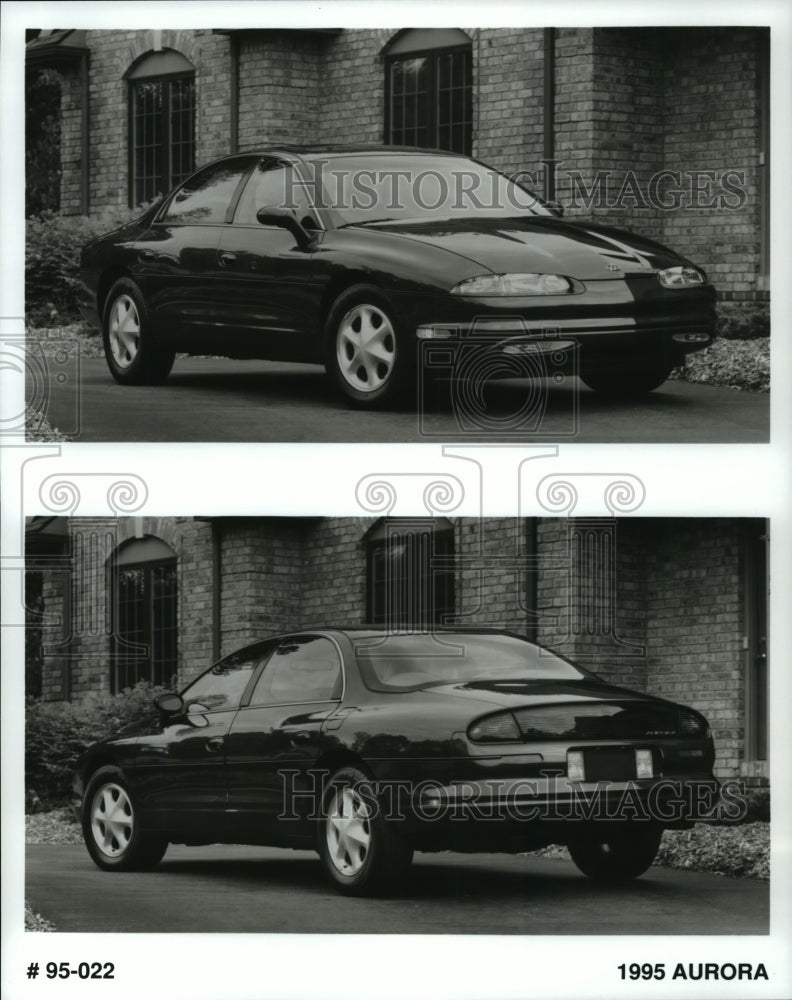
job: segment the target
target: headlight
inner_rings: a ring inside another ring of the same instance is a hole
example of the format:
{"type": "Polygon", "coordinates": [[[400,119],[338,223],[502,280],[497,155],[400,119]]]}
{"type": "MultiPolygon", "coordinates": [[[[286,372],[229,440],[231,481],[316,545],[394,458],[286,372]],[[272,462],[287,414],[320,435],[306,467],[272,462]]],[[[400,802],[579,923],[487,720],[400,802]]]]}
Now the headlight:
{"type": "Polygon", "coordinates": [[[658,277],[661,283],[666,287],[687,287],[700,285],[706,283],[706,278],[703,272],[692,266],[675,266],[658,272],[658,277]]]}
{"type": "Polygon", "coordinates": [[[451,290],[452,294],[476,296],[515,296],[564,294],[572,291],[572,282],[567,278],[557,274],[516,273],[499,275],[482,275],[466,279],[454,286],[451,290]]]}

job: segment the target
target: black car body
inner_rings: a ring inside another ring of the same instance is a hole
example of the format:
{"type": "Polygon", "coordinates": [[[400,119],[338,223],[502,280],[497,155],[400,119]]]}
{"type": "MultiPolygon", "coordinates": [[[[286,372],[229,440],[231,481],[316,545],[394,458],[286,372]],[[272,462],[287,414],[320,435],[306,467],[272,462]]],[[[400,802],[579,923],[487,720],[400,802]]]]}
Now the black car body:
{"type": "Polygon", "coordinates": [[[81,262],[81,304],[86,319],[103,329],[109,369],[120,383],[159,382],[168,375],[176,352],[325,364],[348,401],[363,406],[387,405],[415,384],[418,372],[461,380],[473,378],[484,357],[498,359],[500,376],[546,376],[550,370],[576,372],[596,391],[625,395],[653,390],[689,352],[709,345],[715,330],[714,290],[699,267],[658,243],[616,228],[565,219],[523,186],[478,162],[455,154],[392,147],[334,148],[303,150],[284,148],[236,154],[206,166],[136,221],[85,246],[81,262]]]}
{"type": "Polygon", "coordinates": [[[177,695],[162,695],[149,720],[85,751],[74,776],[87,846],[96,863],[106,869],[150,866],[160,859],[168,843],[236,842],[317,849],[332,880],[345,892],[371,892],[400,872],[416,850],[527,851],[555,842],[567,844],[577,865],[593,878],[630,878],[642,873],[654,858],[663,828],[685,826],[713,808],[719,786],[712,773],[715,752],[707,722],[697,711],[605,683],[573,663],[509,633],[456,629],[427,634],[332,628],[273,636],[223,659],[177,695]]]}

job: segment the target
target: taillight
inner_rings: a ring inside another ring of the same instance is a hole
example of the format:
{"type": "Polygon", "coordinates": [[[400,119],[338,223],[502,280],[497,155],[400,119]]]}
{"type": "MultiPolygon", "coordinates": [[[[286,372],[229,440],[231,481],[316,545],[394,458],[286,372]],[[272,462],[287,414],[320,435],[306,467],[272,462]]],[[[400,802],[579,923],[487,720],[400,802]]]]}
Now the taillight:
{"type": "Polygon", "coordinates": [[[679,735],[685,737],[704,738],[710,735],[709,727],[706,720],[701,716],[691,710],[683,709],[679,709],[679,735]]]}
{"type": "Polygon", "coordinates": [[[468,736],[472,741],[477,743],[516,742],[522,741],[522,735],[514,717],[510,712],[503,712],[477,720],[468,728],[468,736]]]}

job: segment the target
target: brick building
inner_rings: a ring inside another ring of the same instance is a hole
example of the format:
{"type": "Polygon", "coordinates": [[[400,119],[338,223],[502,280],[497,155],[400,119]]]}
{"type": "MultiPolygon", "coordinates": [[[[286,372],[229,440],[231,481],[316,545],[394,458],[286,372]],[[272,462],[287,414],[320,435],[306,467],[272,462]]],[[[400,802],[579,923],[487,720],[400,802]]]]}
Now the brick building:
{"type": "Polygon", "coordinates": [[[767,779],[766,523],[757,519],[687,518],[486,518],[80,518],[32,518],[27,533],[29,623],[41,640],[29,645],[39,651],[41,695],[47,700],[79,699],[92,692],[118,690],[139,680],[186,682],[215,659],[256,638],[285,629],[366,623],[484,625],[514,630],[575,659],[605,679],[690,704],[706,713],[715,732],[719,774],[763,782],[767,779]]]}
{"type": "Polygon", "coordinates": [[[29,73],[48,66],[61,82],[61,213],[90,213],[133,206],[169,188],[197,165],[229,152],[267,144],[313,142],[391,142],[453,149],[474,155],[507,172],[528,170],[547,196],[560,200],[569,216],[599,216],[662,240],[706,267],[723,300],[764,300],[769,288],[768,124],[769,29],[746,27],[686,28],[588,28],[228,30],[72,31],[42,32],[27,44],[29,73]]]}

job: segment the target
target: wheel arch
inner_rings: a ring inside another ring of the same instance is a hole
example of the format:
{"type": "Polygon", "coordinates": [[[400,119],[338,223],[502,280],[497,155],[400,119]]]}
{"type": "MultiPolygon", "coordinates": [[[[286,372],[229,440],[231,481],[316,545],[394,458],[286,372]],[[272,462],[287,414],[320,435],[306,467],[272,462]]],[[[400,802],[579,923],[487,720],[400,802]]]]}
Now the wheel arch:
{"type": "Polygon", "coordinates": [[[332,307],[341,294],[350,288],[360,285],[369,285],[377,288],[380,292],[384,292],[382,284],[374,274],[360,270],[348,270],[332,278],[325,289],[322,298],[320,306],[320,327],[322,335],[324,335],[325,326],[332,307]]]}
{"type": "Polygon", "coordinates": [[[116,266],[102,273],[98,281],[96,297],[97,305],[97,311],[101,322],[104,323],[104,314],[108,296],[110,291],[118,279],[127,278],[134,280],[130,271],[124,267],[116,266]]]}

